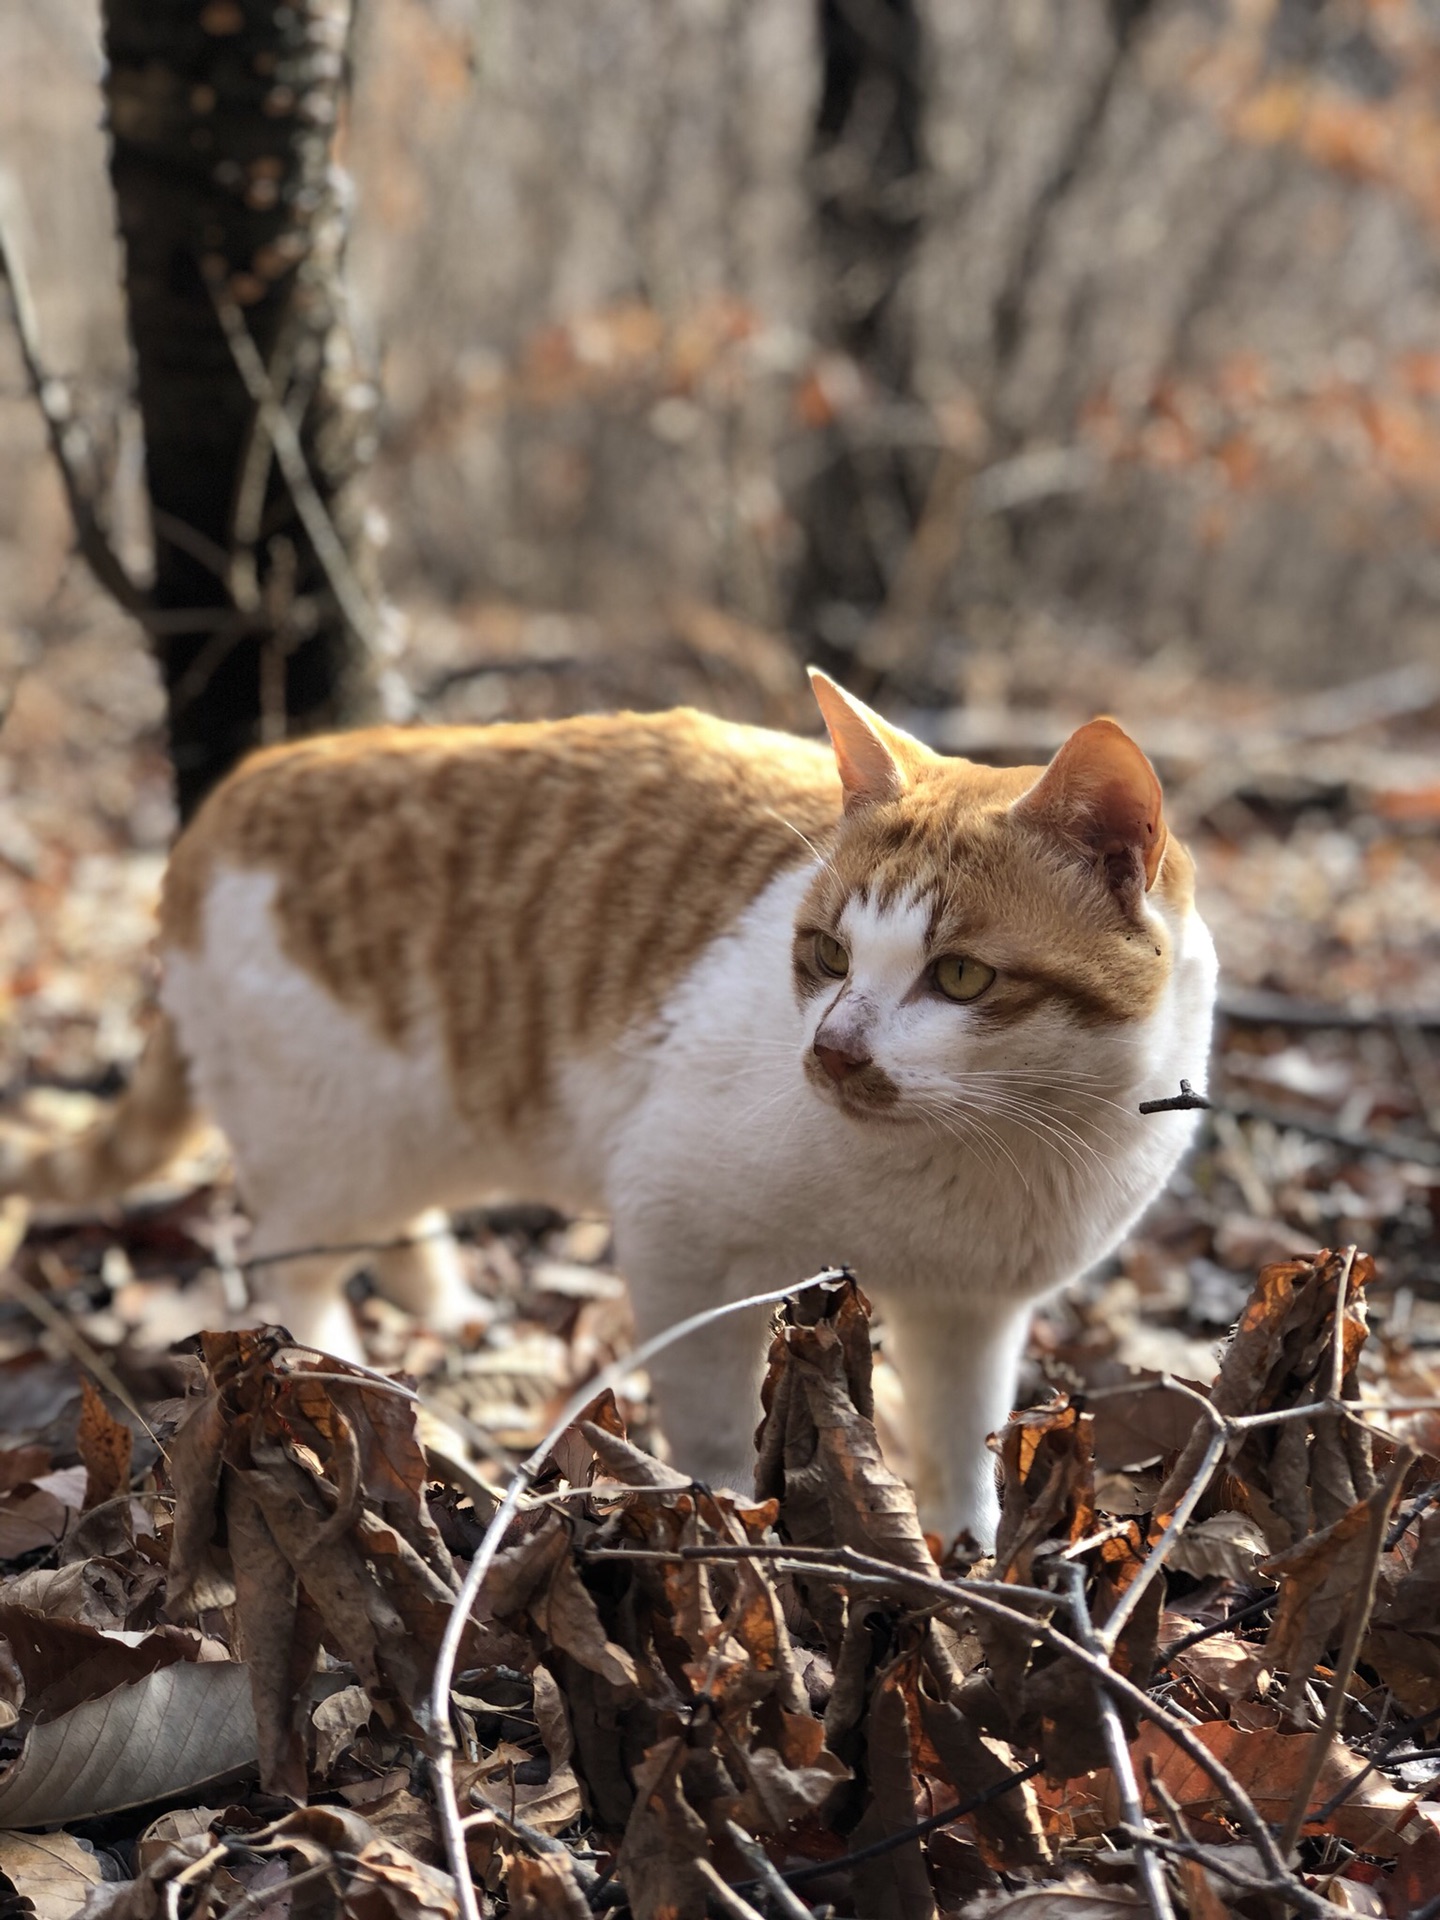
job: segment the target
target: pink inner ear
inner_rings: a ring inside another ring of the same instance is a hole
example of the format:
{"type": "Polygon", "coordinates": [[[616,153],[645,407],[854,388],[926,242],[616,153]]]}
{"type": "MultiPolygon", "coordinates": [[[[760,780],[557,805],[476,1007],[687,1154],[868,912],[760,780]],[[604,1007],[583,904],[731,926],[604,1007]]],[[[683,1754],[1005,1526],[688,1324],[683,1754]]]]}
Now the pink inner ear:
{"type": "Polygon", "coordinates": [[[1016,812],[1047,824],[1067,838],[1079,841],[1107,863],[1115,856],[1138,856],[1147,890],[1155,880],[1167,840],[1161,785],[1147,757],[1113,720],[1097,719],[1076,730],[1060,749],[1037,784],[1017,803],[1016,812]]]}
{"type": "Polygon", "coordinates": [[[811,668],[810,679],[832,743],[844,792],[846,813],[900,797],[907,785],[907,771],[895,747],[908,738],[887,726],[876,715],[817,670],[811,668]]]}

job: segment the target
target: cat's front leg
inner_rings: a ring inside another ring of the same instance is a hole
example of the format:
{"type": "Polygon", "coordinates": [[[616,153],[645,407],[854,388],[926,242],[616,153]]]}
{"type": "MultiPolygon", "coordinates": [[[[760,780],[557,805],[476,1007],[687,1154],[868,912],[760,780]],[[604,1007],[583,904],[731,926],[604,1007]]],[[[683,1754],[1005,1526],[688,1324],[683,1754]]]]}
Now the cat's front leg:
{"type": "Polygon", "coordinates": [[[1004,1426],[1013,1405],[1019,1362],[1028,1332],[1031,1305],[962,1298],[939,1289],[883,1298],[884,1345],[896,1366],[903,1387],[915,1493],[923,1526],[947,1541],[966,1529],[983,1548],[993,1547],[1000,1512],[995,1459],[986,1444],[989,1435],[1004,1426]]]}
{"type": "MultiPolygon", "coordinates": [[[[753,1486],[755,1457],[753,1439],[761,1414],[760,1399],[772,1306],[727,1315],[663,1349],[647,1363],[655,1407],[675,1468],[710,1486],[727,1486],[748,1496],[753,1486]]],[[[646,1237],[630,1239],[617,1224],[617,1257],[630,1289],[640,1340],[645,1340],[704,1310],[774,1288],[774,1270],[750,1262],[719,1264],[711,1250],[703,1252],[673,1239],[659,1246],[646,1237]]]]}

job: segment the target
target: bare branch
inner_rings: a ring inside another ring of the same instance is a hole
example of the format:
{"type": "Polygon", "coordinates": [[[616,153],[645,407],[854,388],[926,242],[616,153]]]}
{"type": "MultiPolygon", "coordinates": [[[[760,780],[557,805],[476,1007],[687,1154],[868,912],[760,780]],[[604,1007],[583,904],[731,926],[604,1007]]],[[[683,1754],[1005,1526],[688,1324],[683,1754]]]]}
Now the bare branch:
{"type": "Polygon", "coordinates": [[[814,1914],[794,1892],[759,1842],[748,1834],[734,1819],[726,1821],[726,1831],[737,1850],[756,1874],[759,1885],[782,1920],[815,1920],[814,1914]]]}
{"type": "MultiPolygon", "coordinates": [[[[1095,1688],[1104,1739],[1126,1821],[1136,1839],[1140,1879],[1154,1920],[1174,1920],[1174,1911],[1161,1867],[1151,1845],[1152,1838],[1123,1727],[1111,1693],[1098,1680],[1095,1688]]],[[[1065,1568],[1070,1591],[1070,1603],[1078,1641],[1094,1656],[1108,1660],[1110,1650],[1097,1633],[1085,1599],[1085,1569],[1073,1563],[1065,1568]]]]}
{"type": "Polygon", "coordinates": [[[52,454],[64,488],[78,548],[100,585],[130,614],[145,621],[150,611],[148,599],[120,560],[99,521],[88,485],[75,468],[68,440],[75,427],[64,383],[46,372],[42,358],[33,303],[19,253],[7,228],[3,210],[0,206],[0,277],[7,289],[27,381],[43,417],[52,454]]]}
{"type": "Polygon", "coordinates": [[[271,444],[300,519],[342,613],[357,637],[373,652],[378,651],[378,625],[375,610],[354,571],[342,541],[314,483],[300,437],[286,409],[275,394],[269,375],[239,307],[229,291],[223,271],[206,263],[204,270],[206,282],[235,364],[271,444]]]}

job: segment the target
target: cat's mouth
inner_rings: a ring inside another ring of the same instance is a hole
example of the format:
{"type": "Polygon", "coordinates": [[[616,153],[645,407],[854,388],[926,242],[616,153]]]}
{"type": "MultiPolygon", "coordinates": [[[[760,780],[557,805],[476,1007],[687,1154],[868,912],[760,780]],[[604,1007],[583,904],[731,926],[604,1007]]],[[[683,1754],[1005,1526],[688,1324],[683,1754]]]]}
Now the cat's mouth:
{"type": "Polygon", "coordinates": [[[819,1096],[853,1117],[896,1119],[905,1117],[899,1110],[901,1098],[899,1087],[883,1069],[871,1061],[838,1074],[827,1069],[813,1049],[805,1057],[804,1066],[807,1077],[819,1096]]]}

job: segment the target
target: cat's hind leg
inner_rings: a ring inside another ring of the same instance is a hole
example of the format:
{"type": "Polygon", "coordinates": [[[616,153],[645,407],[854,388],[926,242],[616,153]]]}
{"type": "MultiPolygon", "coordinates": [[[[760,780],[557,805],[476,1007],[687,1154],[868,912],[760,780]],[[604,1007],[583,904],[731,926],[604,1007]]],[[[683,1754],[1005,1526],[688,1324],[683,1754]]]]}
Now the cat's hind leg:
{"type": "Polygon", "coordinates": [[[480,1306],[466,1276],[463,1260],[444,1211],[432,1207],[414,1218],[397,1238],[401,1243],[376,1252],[369,1261],[378,1292],[437,1333],[456,1333],[479,1317],[480,1306]]]}
{"type": "Polygon", "coordinates": [[[364,1256],[322,1250],[326,1241],[314,1233],[301,1237],[262,1221],[256,1227],[247,1266],[253,1305],[259,1318],[285,1325],[297,1343],[350,1361],[365,1362],[365,1352],[344,1284],[364,1256]]]}

